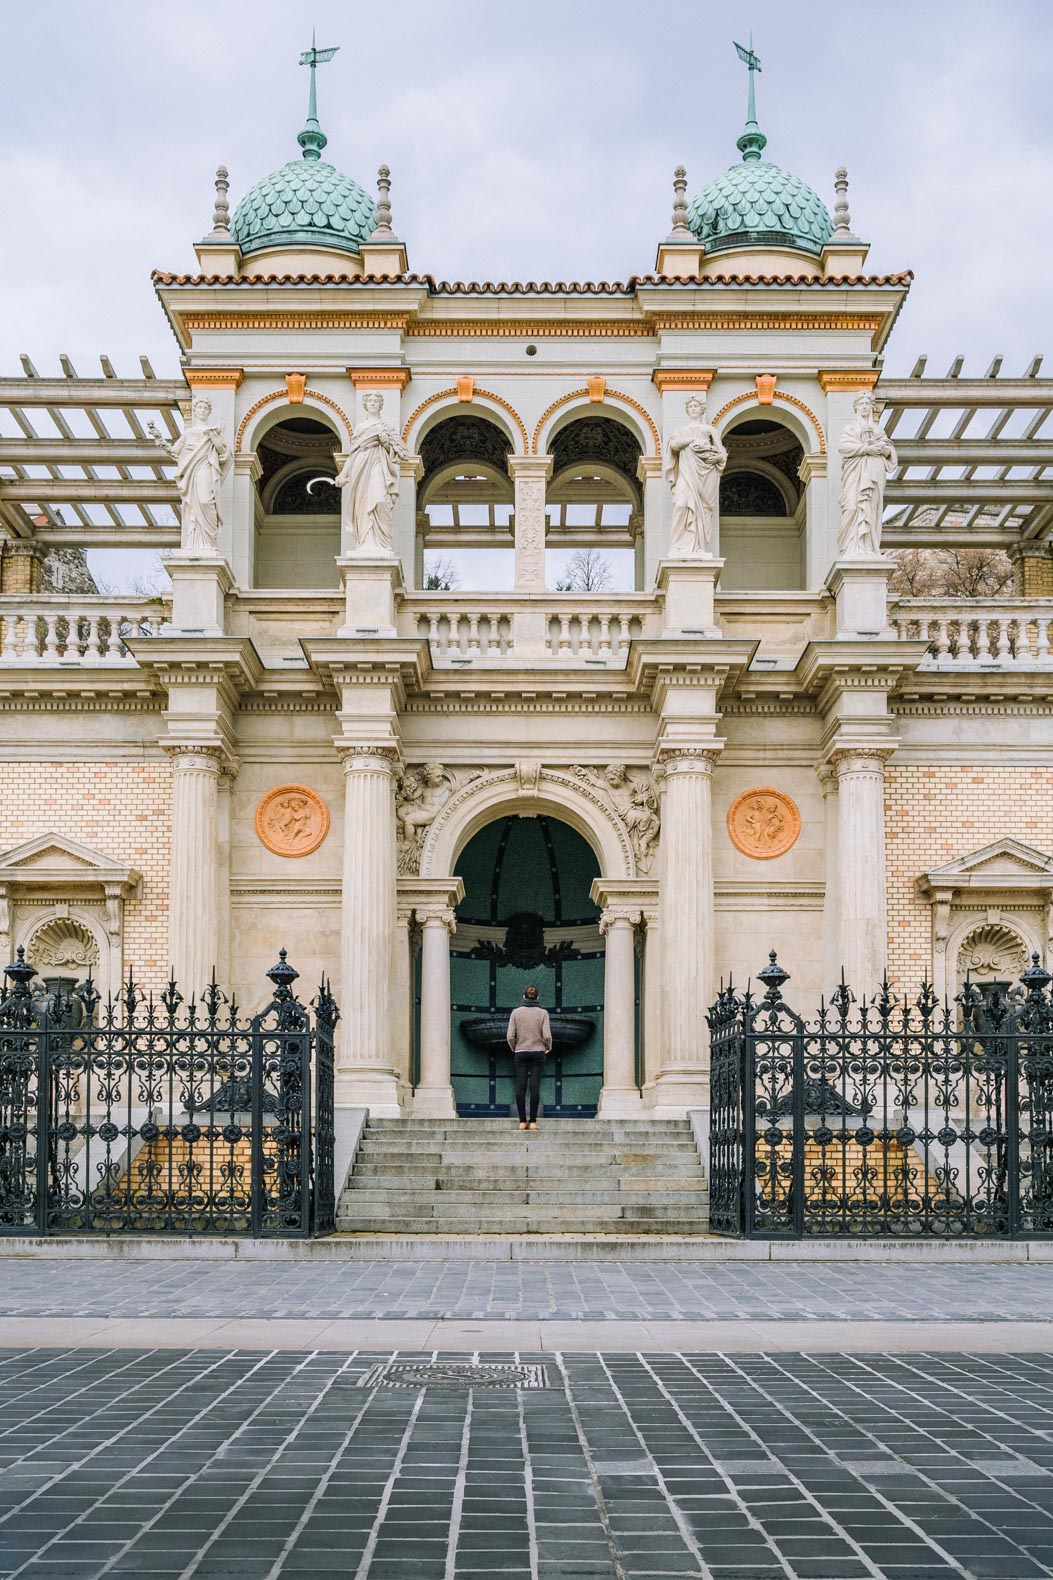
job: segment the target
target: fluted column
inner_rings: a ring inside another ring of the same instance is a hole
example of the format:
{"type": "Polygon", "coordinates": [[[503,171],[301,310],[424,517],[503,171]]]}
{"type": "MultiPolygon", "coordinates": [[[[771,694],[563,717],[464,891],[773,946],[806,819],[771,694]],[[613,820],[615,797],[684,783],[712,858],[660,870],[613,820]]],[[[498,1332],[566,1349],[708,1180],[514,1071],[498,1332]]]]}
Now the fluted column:
{"type": "Polygon", "coordinates": [[[891,749],[868,747],[837,750],[830,755],[838,779],[838,924],[840,951],[847,983],[858,996],[875,992],[881,983],[887,960],[887,909],[885,864],[884,765],[891,749]]]}
{"type": "Polygon", "coordinates": [[[364,1106],[379,1117],[396,1117],[399,1113],[397,1076],[392,1061],[394,1030],[392,1011],[396,914],[396,860],[394,802],[394,776],[397,754],[394,747],[353,746],[342,748],[345,777],[345,822],[341,937],[340,1038],[337,1073],[337,1102],[364,1106]]]}
{"type": "Polygon", "coordinates": [[[654,1109],[679,1114],[708,1103],[708,1037],[705,1016],[713,995],[714,953],[714,892],[711,814],[711,776],[718,749],[673,748],[658,754],[664,770],[660,859],[659,924],[662,941],[662,1013],[663,1041],[660,1066],[655,1077],[654,1109]]]}
{"type": "Polygon", "coordinates": [[[169,907],[169,962],[184,997],[199,995],[208,984],[214,967],[219,968],[219,782],[223,764],[220,747],[196,745],[167,747],[172,766],[172,828],[169,907]]]}
{"type": "Polygon", "coordinates": [[[828,995],[836,986],[839,979],[842,961],[838,912],[839,902],[838,856],[840,835],[839,828],[838,775],[832,763],[822,763],[816,769],[823,795],[825,856],[824,867],[824,894],[822,920],[822,991],[828,995]]]}
{"type": "Polygon", "coordinates": [[[601,915],[600,930],[605,938],[604,1030],[603,1081],[598,1110],[603,1117],[637,1117],[640,1112],[640,1094],[636,1083],[635,1060],[635,929],[640,920],[640,911],[609,905],[601,915]]]}
{"type": "Polygon", "coordinates": [[[422,931],[420,1063],[420,1079],[414,1095],[414,1112],[430,1116],[455,1117],[456,1110],[451,1082],[451,1036],[450,937],[456,927],[455,913],[451,907],[436,905],[417,908],[417,919],[422,931]]]}

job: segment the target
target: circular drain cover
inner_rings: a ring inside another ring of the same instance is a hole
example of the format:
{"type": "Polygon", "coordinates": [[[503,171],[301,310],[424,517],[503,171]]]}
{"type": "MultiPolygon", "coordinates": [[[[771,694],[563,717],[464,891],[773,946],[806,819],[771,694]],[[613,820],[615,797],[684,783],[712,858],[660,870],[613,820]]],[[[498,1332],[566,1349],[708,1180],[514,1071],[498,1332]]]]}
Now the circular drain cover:
{"type": "Polygon", "coordinates": [[[391,1362],[375,1365],[359,1381],[358,1387],[391,1387],[414,1388],[433,1387],[453,1389],[487,1388],[512,1389],[523,1388],[536,1389],[549,1387],[547,1372],[542,1365],[516,1364],[482,1364],[447,1362],[426,1362],[408,1363],[391,1362]]]}

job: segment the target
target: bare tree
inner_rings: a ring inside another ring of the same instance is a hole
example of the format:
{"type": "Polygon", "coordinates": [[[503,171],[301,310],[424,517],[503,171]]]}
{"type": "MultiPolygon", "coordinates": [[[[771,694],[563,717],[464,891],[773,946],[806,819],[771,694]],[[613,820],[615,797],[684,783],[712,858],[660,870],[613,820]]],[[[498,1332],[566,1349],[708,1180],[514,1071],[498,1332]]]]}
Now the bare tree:
{"type": "Polygon", "coordinates": [[[459,586],[460,576],[456,566],[451,558],[434,555],[426,555],[424,561],[424,590],[454,590],[459,586]]]}
{"type": "Polygon", "coordinates": [[[995,597],[1010,590],[1013,580],[1013,567],[1004,551],[992,548],[949,548],[942,549],[902,550],[895,556],[899,564],[890,581],[890,593],[900,597],[965,598],[986,598],[995,597]]]}
{"type": "Polygon", "coordinates": [[[568,559],[563,578],[556,582],[556,590],[563,592],[594,592],[610,590],[612,582],[612,568],[609,560],[597,549],[591,547],[576,550],[568,559]]]}
{"type": "Polygon", "coordinates": [[[118,583],[96,575],[94,579],[99,593],[110,596],[126,595],[148,597],[162,596],[171,592],[171,582],[165,567],[166,552],[155,554],[145,570],[138,571],[118,583]]]}

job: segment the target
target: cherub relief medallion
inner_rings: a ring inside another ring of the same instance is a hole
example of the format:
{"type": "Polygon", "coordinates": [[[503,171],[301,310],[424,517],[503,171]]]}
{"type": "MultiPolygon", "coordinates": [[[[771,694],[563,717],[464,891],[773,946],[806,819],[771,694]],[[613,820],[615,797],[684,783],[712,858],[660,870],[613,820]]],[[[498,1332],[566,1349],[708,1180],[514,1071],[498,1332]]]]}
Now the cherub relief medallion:
{"type": "Polygon", "coordinates": [[[727,826],[731,840],[739,851],[754,859],[770,859],[785,853],[795,842],[800,832],[801,822],[799,810],[793,800],[783,792],[767,787],[746,791],[737,797],[728,811],[727,826]]]}
{"type": "Polygon", "coordinates": [[[257,835],[265,847],[273,853],[285,857],[302,857],[316,850],[325,839],[329,828],[329,814],[326,804],[316,792],[302,785],[288,784],[272,789],[259,801],[255,819],[257,835]]]}

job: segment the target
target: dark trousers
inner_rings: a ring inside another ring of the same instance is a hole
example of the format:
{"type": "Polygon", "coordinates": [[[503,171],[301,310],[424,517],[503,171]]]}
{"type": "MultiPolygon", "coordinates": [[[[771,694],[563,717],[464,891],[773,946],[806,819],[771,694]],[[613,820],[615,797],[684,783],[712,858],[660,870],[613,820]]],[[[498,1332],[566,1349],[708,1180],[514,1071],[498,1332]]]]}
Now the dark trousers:
{"type": "Polygon", "coordinates": [[[544,1052],[516,1052],[514,1056],[516,1087],[516,1102],[520,1122],[528,1121],[526,1105],[527,1093],[529,1085],[529,1122],[536,1122],[539,1106],[541,1081],[544,1070],[546,1056],[544,1052]]]}

